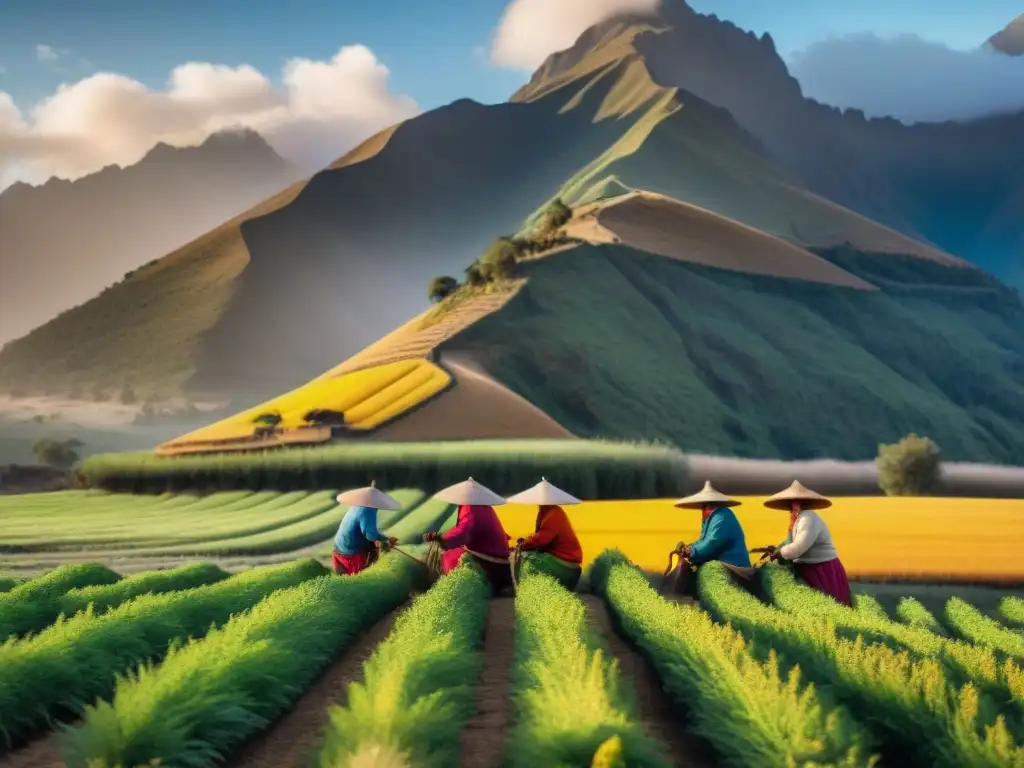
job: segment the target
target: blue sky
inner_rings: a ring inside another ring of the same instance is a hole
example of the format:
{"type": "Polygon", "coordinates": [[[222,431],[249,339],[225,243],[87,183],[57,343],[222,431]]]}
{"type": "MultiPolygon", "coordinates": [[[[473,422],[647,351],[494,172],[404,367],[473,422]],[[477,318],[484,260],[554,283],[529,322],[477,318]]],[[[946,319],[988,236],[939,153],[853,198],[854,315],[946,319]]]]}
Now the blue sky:
{"type": "MultiPolygon", "coordinates": [[[[485,102],[503,101],[525,78],[525,73],[494,68],[480,52],[487,48],[507,0],[376,0],[369,2],[296,0],[286,4],[276,0],[16,0],[0,6],[0,91],[7,91],[24,110],[52,92],[63,81],[77,80],[99,70],[123,73],[156,88],[163,86],[171,69],[188,60],[234,65],[247,64],[276,79],[286,58],[328,59],[343,45],[359,43],[369,46],[392,72],[391,91],[408,94],[426,109],[466,96],[485,102]],[[38,43],[68,53],[53,62],[39,61],[36,50],[38,43]]],[[[973,48],[1020,13],[1020,0],[986,0],[966,3],[959,0],[864,0],[839,3],[834,0],[692,0],[697,11],[716,14],[757,32],[770,31],[784,57],[826,37],[867,31],[888,35],[907,31],[956,48],[973,48]]]]}

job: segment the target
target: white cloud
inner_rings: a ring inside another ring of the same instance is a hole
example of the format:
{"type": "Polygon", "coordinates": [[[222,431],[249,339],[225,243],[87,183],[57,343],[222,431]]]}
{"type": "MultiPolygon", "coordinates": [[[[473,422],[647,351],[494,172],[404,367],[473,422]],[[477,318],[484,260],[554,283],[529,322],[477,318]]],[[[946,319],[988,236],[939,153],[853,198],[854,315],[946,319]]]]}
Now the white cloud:
{"type": "Polygon", "coordinates": [[[278,85],[251,66],[231,67],[206,63],[186,63],[174,69],[164,90],[153,90],[128,76],[101,72],[59,88],[25,115],[8,95],[0,91],[0,166],[8,168],[6,182],[11,183],[11,168],[19,168],[18,177],[33,181],[55,175],[73,179],[110,164],[128,165],[137,162],[158,141],[181,147],[201,143],[210,133],[229,128],[248,127],[259,131],[281,154],[310,168],[328,163],[376,131],[420,112],[414,100],[388,91],[389,72],[366,46],[343,47],[331,60],[292,59],[286,63],[278,85]]]}
{"type": "Polygon", "coordinates": [[[906,122],[961,119],[1024,108],[1024,60],[1003,55],[984,48],[962,52],[912,35],[884,38],[869,33],[818,42],[791,57],[790,68],[807,96],[830,105],[862,109],[868,116],[891,116],[906,122]]]}
{"type": "Polygon", "coordinates": [[[58,59],[60,54],[51,46],[43,44],[38,44],[35,48],[37,59],[41,61],[50,61],[58,59]]]}
{"type": "Polygon", "coordinates": [[[492,60],[496,65],[511,68],[533,70],[540,66],[548,55],[570,47],[586,29],[613,16],[626,13],[650,13],[660,8],[660,0],[512,0],[505,10],[493,41],[491,54],[492,60]]]}

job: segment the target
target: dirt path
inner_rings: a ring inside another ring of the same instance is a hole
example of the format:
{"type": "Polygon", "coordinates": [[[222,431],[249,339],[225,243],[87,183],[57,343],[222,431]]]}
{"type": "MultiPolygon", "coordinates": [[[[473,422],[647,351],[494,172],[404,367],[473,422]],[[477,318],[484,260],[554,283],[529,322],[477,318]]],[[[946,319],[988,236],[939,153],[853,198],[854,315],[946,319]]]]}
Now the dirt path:
{"type": "Polygon", "coordinates": [[[500,768],[507,745],[507,731],[510,725],[511,705],[509,698],[510,674],[514,661],[514,632],[515,614],[513,598],[496,598],[491,600],[485,630],[483,653],[484,663],[478,686],[477,713],[463,729],[460,740],[461,756],[460,764],[465,768],[500,768]]]}
{"type": "Polygon", "coordinates": [[[604,601],[595,595],[579,595],[585,604],[589,620],[602,634],[607,648],[613,657],[618,660],[620,670],[626,680],[633,680],[639,713],[648,733],[663,744],[674,765],[680,767],[717,766],[719,762],[709,745],[702,740],[686,732],[682,713],[678,712],[664,691],[656,673],[651,666],[630,643],[623,639],[616,630],[610,613],[604,601]]]}
{"type": "Polygon", "coordinates": [[[229,768],[304,768],[309,765],[310,754],[317,747],[329,720],[328,709],[331,704],[344,704],[347,684],[362,679],[362,666],[382,640],[386,638],[403,606],[394,611],[365,633],[333,664],[324,673],[296,702],[293,708],[268,728],[243,745],[225,764],[229,768]]]}
{"type": "Polygon", "coordinates": [[[7,754],[0,754],[0,765],[4,768],[63,768],[65,764],[59,753],[59,736],[57,732],[50,732],[7,754]]]}

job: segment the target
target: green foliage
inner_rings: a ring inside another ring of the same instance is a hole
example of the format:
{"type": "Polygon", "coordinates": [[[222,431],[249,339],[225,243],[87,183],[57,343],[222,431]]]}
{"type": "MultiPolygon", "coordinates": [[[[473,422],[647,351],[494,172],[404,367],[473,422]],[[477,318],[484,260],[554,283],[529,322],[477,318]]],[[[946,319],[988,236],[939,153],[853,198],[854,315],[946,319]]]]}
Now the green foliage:
{"type": "Polygon", "coordinates": [[[917,599],[910,597],[902,597],[897,604],[896,613],[900,620],[912,627],[929,631],[939,636],[946,637],[946,631],[930,611],[917,599]]]}
{"type": "Polygon", "coordinates": [[[1024,598],[1009,596],[1001,598],[998,608],[1001,615],[1011,622],[1018,624],[1024,624],[1024,598]]]}
{"type": "Polygon", "coordinates": [[[261,413],[253,417],[252,422],[254,425],[271,429],[277,427],[282,421],[282,417],[280,413],[274,412],[267,412],[265,413],[261,413]]]}
{"type": "MultiPolygon", "coordinates": [[[[20,600],[15,611],[4,611],[0,605],[0,624],[7,636],[22,635],[43,630],[62,615],[68,618],[91,607],[93,615],[99,615],[135,597],[146,594],[176,591],[211,584],[226,578],[227,574],[217,567],[209,564],[194,564],[172,570],[141,573],[110,582],[93,580],[90,585],[76,587],[64,592],[38,593],[30,600],[20,600]]],[[[66,566],[57,570],[64,571],[72,569],[92,569],[96,576],[105,575],[118,576],[101,566],[66,566]]]]}
{"type": "Polygon", "coordinates": [[[866,614],[874,619],[888,621],[889,617],[881,603],[871,595],[863,594],[854,594],[854,605],[856,610],[866,614]]]}
{"type": "Polygon", "coordinates": [[[484,285],[488,282],[488,275],[479,263],[474,263],[465,269],[466,283],[471,286],[478,287],[484,285]]]}
{"type": "Polygon", "coordinates": [[[0,594],[5,593],[22,583],[23,580],[17,577],[2,575],[0,575],[0,594]]]}
{"type": "Polygon", "coordinates": [[[64,756],[70,768],[85,768],[98,765],[209,765],[280,715],[345,647],[407,597],[412,564],[393,557],[354,577],[323,576],[269,596],[245,614],[238,615],[203,638],[172,649],[160,666],[148,665],[118,680],[112,700],[98,702],[86,709],[81,727],[66,733],[64,756]]]}
{"type": "Polygon", "coordinates": [[[433,302],[437,303],[451,295],[458,287],[458,282],[454,277],[448,276],[440,276],[432,279],[428,288],[428,298],[433,302]]]}
{"type": "Polygon", "coordinates": [[[575,440],[523,440],[510,441],[488,440],[439,443],[376,443],[344,444],[270,452],[160,458],[148,452],[88,456],[81,469],[91,486],[132,493],[235,488],[289,490],[330,487],[358,487],[374,479],[384,487],[441,488],[471,476],[498,492],[512,493],[532,484],[542,475],[581,499],[665,498],[682,494],[688,486],[686,457],[664,446],[575,440]]]}
{"type": "Polygon", "coordinates": [[[340,411],[327,409],[312,409],[304,414],[303,421],[312,426],[337,426],[341,427],[345,426],[345,420],[344,413],[340,411]]]}
{"type": "Polygon", "coordinates": [[[456,507],[446,502],[433,498],[426,501],[387,529],[388,535],[397,538],[400,544],[410,544],[422,542],[422,534],[428,532],[436,532],[456,507]]]}
{"type": "Polygon", "coordinates": [[[538,220],[537,228],[542,233],[549,233],[562,227],[571,220],[573,213],[572,209],[559,198],[556,198],[544,208],[538,220]]]}
{"type": "Polygon", "coordinates": [[[66,593],[77,588],[99,585],[112,585],[122,577],[100,564],[80,564],[63,566],[41,576],[18,585],[6,592],[0,593],[0,643],[11,636],[39,629],[54,620],[59,613],[53,612],[57,600],[66,593]]]}
{"type": "Polygon", "coordinates": [[[941,452],[938,446],[930,439],[911,434],[895,444],[879,446],[879,452],[876,460],[879,487],[889,496],[921,496],[934,494],[939,486],[941,475],[941,452]]]}
{"type": "Polygon", "coordinates": [[[783,674],[774,651],[769,651],[765,660],[756,659],[757,650],[732,628],[715,624],[702,610],[665,601],[650,586],[646,578],[617,551],[605,551],[594,562],[589,580],[596,592],[604,597],[626,633],[655,666],[664,686],[677,705],[692,712],[694,730],[709,741],[727,766],[765,765],[781,768],[795,764],[854,766],[873,765],[866,733],[840,708],[835,708],[812,686],[804,685],[799,668],[783,674]]]}
{"type": "MultiPolygon", "coordinates": [[[[866,723],[901,765],[911,762],[943,768],[966,766],[1011,766],[1024,759],[1024,750],[1017,744],[1019,725],[1000,714],[1003,702],[995,702],[970,682],[962,684],[952,678],[941,660],[890,648],[885,643],[870,644],[863,634],[851,640],[838,633],[833,611],[817,610],[825,605],[816,598],[823,597],[844,613],[865,622],[874,620],[868,615],[847,608],[792,579],[776,579],[785,569],[769,566],[760,570],[774,601],[791,604],[792,614],[765,605],[735,584],[726,568],[715,562],[700,568],[698,581],[701,601],[718,620],[730,622],[758,647],[772,647],[791,663],[796,661],[812,683],[829,686],[859,721],[866,723]]],[[[941,647],[942,640],[927,632],[917,633],[941,647]]],[[[1024,693],[1024,677],[1011,683],[1024,693]]],[[[913,630],[895,625],[908,633],[913,630]]]]}
{"type": "Polygon", "coordinates": [[[543,765],[586,766],[609,738],[619,738],[619,762],[632,768],[662,768],[670,764],[657,744],[646,735],[626,682],[622,679],[616,662],[608,657],[595,632],[589,627],[583,602],[547,575],[530,575],[520,582],[516,600],[516,660],[512,675],[513,695],[518,716],[506,758],[507,768],[532,768],[543,765]]]}
{"type": "Polygon", "coordinates": [[[1018,660],[1024,660],[1024,637],[1017,633],[1004,627],[994,620],[984,615],[973,606],[960,598],[954,597],[947,602],[945,610],[945,618],[948,625],[961,635],[972,642],[990,647],[1018,660]]]}
{"type": "Polygon", "coordinates": [[[68,469],[79,461],[79,449],[84,445],[81,441],[74,439],[60,441],[47,438],[43,438],[33,442],[32,451],[42,463],[60,469],[68,469]]]}
{"type": "Polygon", "coordinates": [[[9,743],[23,741],[58,715],[77,714],[98,697],[109,697],[114,690],[117,674],[124,673],[143,661],[161,659],[172,642],[205,635],[214,625],[226,622],[232,615],[247,610],[268,595],[324,574],[326,570],[315,560],[304,560],[284,565],[253,569],[214,584],[166,594],[140,596],[98,617],[88,610],[68,620],[61,620],[40,633],[22,640],[10,640],[0,647],[0,667],[5,685],[0,686],[0,720],[3,724],[3,738],[9,743]]]}
{"type": "Polygon", "coordinates": [[[384,765],[390,760],[420,768],[445,768],[459,764],[459,732],[475,710],[475,688],[481,664],[479,653],[488,610],[489,584],[475,568],[461,566],[440,579],[427,593],[415,599],[411,607],[397,619],[390,635],[380,644],[364,666],[362,682],[350,684],[346,707],[332,707],[326,737],[315,764],[321,768],[365,764],[384,765]]]}

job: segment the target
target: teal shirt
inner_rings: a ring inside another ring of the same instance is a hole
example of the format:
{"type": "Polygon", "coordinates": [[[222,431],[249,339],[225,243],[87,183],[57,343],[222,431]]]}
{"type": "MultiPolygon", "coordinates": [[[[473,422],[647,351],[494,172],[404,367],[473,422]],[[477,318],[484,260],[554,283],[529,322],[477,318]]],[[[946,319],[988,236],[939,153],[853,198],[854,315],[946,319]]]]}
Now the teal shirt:
{"type": "Polygon", "coordinates": [[[386,542],[388,538],[380,532],[377,525],[377,510],[369,507],[353,506],[348,509],[339,526],[334,542],[334,549],[341,555],[354,555],[374,549],[374,542],[386,542]]]}
{"type": "Polygon", "coordinates": [[[702,522],[700,538],[690,547],[690,559],[696,566],[715,559],[739,567],[752,567],[743,530],[732,510],[726,506],[715,510],[702,522]]]}

